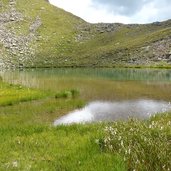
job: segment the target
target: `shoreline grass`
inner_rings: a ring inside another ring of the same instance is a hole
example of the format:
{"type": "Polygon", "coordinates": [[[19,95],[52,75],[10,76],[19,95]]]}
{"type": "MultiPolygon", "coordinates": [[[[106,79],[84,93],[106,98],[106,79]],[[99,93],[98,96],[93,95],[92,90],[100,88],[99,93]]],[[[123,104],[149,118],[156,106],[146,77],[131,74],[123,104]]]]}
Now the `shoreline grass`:
{"type": "MultiPolygon", "coordinates": [[[[22,68],[23,69],[21,70],[33,69],[45,69],[60,68],[92,68],[90,69],[95,68],[121,68],[119,69],[125,68],[146,69],[171,69],[171,65],[163,65],[158,64],[154,65],[111,65],[113,66],[106,65],[100,66],[84,65],[68,65],[52,66],[39,66],[33,67],[35,66],[26,67],[22,68]]],[[[15,70],[19,69],[20,71],[21,69],[21,68],[17,67],[13,68],[15,70]]]]}
{"type": "Polygon", "coordinates": [[[127,122],[98,123],[94,124],[77,124],[66,126],[60,126],[54,127],[43,124],[39,124],[11,126],[0,126],[0,148],[3,149],[3,153],[0,153],[0,170],[25,170],[29,168],[31,170],[69,170],[74,171],[81,170],[86,171],[88,168],[93,171],[98,170],[100,171],[105,170],[114,170],[118,171],[135,170],[149,170],[154,171],[158,170],[163,171],[168,171],[170,167],[170,137],[171,133],[170,126],[170,119],[171,115],[167,113],[168,114],[157,115],[157,116],[145,121],[131,120],[127,122]],[[114,136],[115,142],[112,138],[112,131],[106,138],[106,127],[110,128],[117,129],[119,134],[114,136]],[[111,141],[115,148],[111,148],[109,141],[111,141]],[[108,137],[108,141],[103,141],[108,137]],[[132,146],[129,146],[131,142],[132,146]]]}
{"type": "Polygon", "coordinates": [[[105,151],[111,152],[113,154],[118,153],[123,157],[126,164],[129,170],[136,170],[165,171],[169,171],[171,168],[171,162],[170,158],[171,154],[171,114],[167,113],[166,114],[162,114],[154,116],[147,121],[143,121],[132,119],[126,122],[115,122],[108,125],[104,128],[105,135],[103,139],[99,140],[101,148],[105,151]]]}
{"type": "Polygon", "coordinates": [[[0,106],[6,106],[16,104],[22,102],[24,102],[38,99],[46,97],[49,94],[42,91],[30,88],[27,88],[20,85],[14,85],[6,83],[5,83],[0,80],[0,106]]]}
{"type": "MultiPolygon", "coordinates": [[[[120,121],[108,123],[76,124],[67,126],[63,125],[54,127],[52,124],[54,120],[70,111],[85,105],[85,102],[78,97],[74,98],[55,98],[54,95],[46,98],[41,98],[34,101],[28,101],[24,103],[17,103],[11,106],[0,106],[0,149],[4,149],[0,151],[0,170],[4,171],[7,170],[30,170],[34,171],[41,170],[45,171],[48,170],[54,171],[58,170],[67,171],[75,171],[79,170],[84,171],[97,171],[111,170],[118,171],[135,170],[168,171],[171,167],[170,159],[171,153],[171,138],[171,113],[167,113],[154,116],[148,120],[141,121],[133,119],[129,121],[120,121]]],[[[6,84],[0,82],[1,87],[15,91],[16,86],[6,84]]]]}

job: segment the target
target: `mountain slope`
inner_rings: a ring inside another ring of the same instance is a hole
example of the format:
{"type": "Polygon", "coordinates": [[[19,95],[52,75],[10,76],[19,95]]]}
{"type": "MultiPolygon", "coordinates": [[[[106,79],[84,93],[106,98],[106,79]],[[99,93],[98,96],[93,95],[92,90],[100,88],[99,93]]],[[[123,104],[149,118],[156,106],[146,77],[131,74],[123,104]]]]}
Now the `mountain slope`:
{"type": "Polygon", "coordinates": [[[41,67],[84,66],[109,67],[121,65],[122,66],[133,66],[138,65],[151,66],[166,66],[171,65],[171,20],[166,21],[161,23],[157,22],[145,25],[126,25],[117,23],[113,24],[102,23],[96,24],[90,24],[79,18],[61,9],[54,7],[44,0],[0,0],[0,67],[41,67]]]}

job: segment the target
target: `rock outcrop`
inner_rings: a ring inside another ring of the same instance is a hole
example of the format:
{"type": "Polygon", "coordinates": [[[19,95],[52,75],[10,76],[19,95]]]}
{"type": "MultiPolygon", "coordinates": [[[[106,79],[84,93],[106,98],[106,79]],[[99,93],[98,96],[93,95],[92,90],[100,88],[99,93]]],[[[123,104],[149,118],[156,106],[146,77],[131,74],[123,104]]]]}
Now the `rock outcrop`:
{"type": "MultiPolygon", "coordinates": [[[[37,29],[41,26],[42,23],[40,18],[38,17],[31,23],[28,29],[28,35],[20,34],[15,33],[17,32],[13,26],[13,25],[23,21],[26,16],[20,12],[16,10],[16,0],[10,0],[6,11],[0,14],[0,44],[2,47],[0,51],[1,58],[0,63],[1,68],[3,67],[7,68],[16,67],[24,67],[27,62],[31,63],[34,57],[34,56],[36,49],[34,42],[37,39],[36,34],[37,29]]],[[[3,6],[2,2],[1,5],[3,6]]]]}

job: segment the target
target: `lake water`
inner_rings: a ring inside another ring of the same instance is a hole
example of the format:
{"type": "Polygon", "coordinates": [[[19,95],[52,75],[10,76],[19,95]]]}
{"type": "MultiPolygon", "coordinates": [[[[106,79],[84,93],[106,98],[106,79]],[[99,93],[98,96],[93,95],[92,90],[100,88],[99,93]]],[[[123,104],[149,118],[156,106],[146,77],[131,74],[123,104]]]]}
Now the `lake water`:
{"type": "Polygon", "coordinates": [[[58,119],[54,122],[54,125],[67,124],[78,123],[82,123],[103,121],[124,120],[131,118],[144,119],[148,118],[152,115],[159,113],[164,112],[171,110],[171,104],[163,101],[147,100],[137,100],[133,101],[113,102],[93,102],[89,104],[82,109],[76,110],[58,119]]]}
{"type": "Polygon", "coordinates": [[[108,121],[119,119],[126,119],[129,117],[146,118],[156,113],[170,110],[171,92],[171,70],[145,69],[100,69],[78,68],[76,69],[72,68],[64,69],[32,69],[21,71],[5,71],[1,72],[1,76],[2,76],[4,80],[13,83],[18,83],[30,87],[38,88],[44,90],[48,90],[54,92],[58,92],[62,90],[71,89],[76,89],[80,91],[80,98],[84,99],[88,104],[82,109],[74,111],[61,118],[59,118],[55,121],[55,125],[59,124],[76,123],[82,122],[103,121],[107,120],[108,121]]]}

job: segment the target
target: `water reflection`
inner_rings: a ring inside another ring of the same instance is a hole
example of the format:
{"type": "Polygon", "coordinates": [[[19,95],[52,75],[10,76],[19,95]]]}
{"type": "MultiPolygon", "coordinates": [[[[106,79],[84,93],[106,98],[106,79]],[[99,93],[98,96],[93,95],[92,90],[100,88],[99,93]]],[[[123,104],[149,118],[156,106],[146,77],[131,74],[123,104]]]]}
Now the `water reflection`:
{"type": "Polygon", "coordinates": [[[151,99],[169,101],[171,100],[171,70],[147,69],[126,69],[112,68],[108,69],[104,68],[100,69],[82,68],[64,68],[56,69],[30,69],[22,71],[3,71],[1,74],[4,80],[11,83],[20,84],[30,87],[38,88],[38,89],[51,91],[54,93],[65,90],[70,89],[76,89],[81,92],[79,97],[89,102],[92,101],[96,101],[100,100],[105,101],[111,101],[143,99],[151,99]]]}
{"type": "Polygon", "coordinates": [[[28,76],[34,77],[37,78],[43,77],[42,76],[51,78],[56,77],[62,77],[60,76],[67,77],[82,77],[87,78],[85,77],[92,78],[100,78],[114,80],[136,80],[141,81],[139,80],[146,81],[171,81],[171,70],[169,69],[135,69],[115,68],[93,68],[95,69],[89,68],[56,68],[54,69],[29,69],[21,71],[22,70],[8,71],[1,71],[1,74],[6,74],[6,77],[10,77],[11,78],[14,76],[19,75],[25,77],[26,80],[28,76]]]}
{"type": "Polygon", "coordinates": [[[54,123],[55,127],[57,125],[65,124],[82,123],[91,122],[108,121],[121,120],[125,120],[129,118],[130,117],[132,117],[140,119],[144,119],[149,117],[157,113],[165,112],[171,110],[171,104],[167,102],[162,101],[148,100],[135,100],[137,101],[132,101],[112,102],[93,102],[89,104],[82,109],[74,111],[56,120],[54,123]]]}

